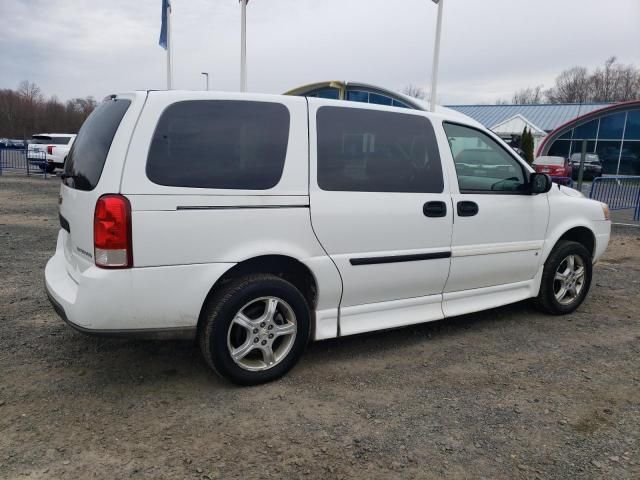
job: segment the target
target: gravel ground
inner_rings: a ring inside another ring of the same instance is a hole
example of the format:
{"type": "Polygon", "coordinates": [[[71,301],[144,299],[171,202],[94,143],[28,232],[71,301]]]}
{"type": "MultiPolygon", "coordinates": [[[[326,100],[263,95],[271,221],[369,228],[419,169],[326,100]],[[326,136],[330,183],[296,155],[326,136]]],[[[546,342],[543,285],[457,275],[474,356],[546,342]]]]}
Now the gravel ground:
{"type": "Polygon", "coordinates": [[[43,291],[43,269],[56,244],[58,180],[3,175],[0,188],[0,478],[192,478],[197,479],[332,478],[640,478],[640,229],[616,230],[604,259],[596,266],[592,291],[577,313],[563,317],[545,316],[524,303],[430,324],[312,344],[299,365],[282,380],[260,387],[236,388],[209,371],[193,342],[96,339],[74,332],[53,313],[43,291]]]}

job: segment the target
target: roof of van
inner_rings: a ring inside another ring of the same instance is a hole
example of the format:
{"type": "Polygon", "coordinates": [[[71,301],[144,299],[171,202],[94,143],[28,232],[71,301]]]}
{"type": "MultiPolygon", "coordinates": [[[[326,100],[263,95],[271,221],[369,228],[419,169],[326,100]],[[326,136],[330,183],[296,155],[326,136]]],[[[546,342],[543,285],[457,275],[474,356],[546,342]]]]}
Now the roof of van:
{"type": "MultiPolygon", "coordinates": [[[[386,95],[392,96],[409,105],[416,110],[430,112],[429,104],[425,101],[379,87],[358,82],[348,82],[349,87],[366,88],[380,92],[386,95]]],[[[456,121],[477,127],[484,128],[482,124],[474,119],[453,109],[438,105],[437,104],[435,113],[441,115],[447,119],[455,122],[456,121]]],[[[347,82],[321,82],[300,87],[281,94],[276,94],[252,92],[246,92],[247,95],[255,95],[276,98],[282,96],[304,96],[303,93],[312,89],[331,84],[335,85],[339,83],[347,86],[347,82]]],[[[208,93],[209,94],[221,93],[226,94],[239,94],[240,92],[229,91],[183,90],[139,90],[134,93],[141,94],[158,94],[165,95],[169,93],[180,94],[208,93]]],[[[105,98],[113,98],[125,94],[125,92],[117,94],[110,95],[105,98]]],[[[334,101],[346,101],[344,100],[331,100],[334,101]]]]}

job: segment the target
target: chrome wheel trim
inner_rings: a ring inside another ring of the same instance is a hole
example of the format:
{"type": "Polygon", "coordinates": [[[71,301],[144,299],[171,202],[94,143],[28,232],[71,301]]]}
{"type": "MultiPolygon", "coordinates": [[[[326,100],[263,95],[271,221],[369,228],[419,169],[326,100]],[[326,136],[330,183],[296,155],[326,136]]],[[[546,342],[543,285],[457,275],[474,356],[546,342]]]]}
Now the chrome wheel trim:
{"type": "Polygon", "coordinates": [[[288,303],[278,297],[268,296],[254,299],[243,306],[235,315],[229,326],[227,334],[227,346],[229,354],[234,362],[243,369],[250,371],[263,371],[272,368],[280,363],[288,354],[293,346],[297,333],[297,321],[293,310],[288,303]],[[256,309],[261,312],[256,315],[256,309]],[[259,308],[262,303],[263,309],[259,308]]]}
{"type": "Polygon", "coordinates": [[[583,259],[579,255],[571,254],[561,261],[554,275],[553,288],[553,292],[556,299],[561,305],[568,305],[575,301],[579,296],[584,287],[586,271],[583,259]]]}

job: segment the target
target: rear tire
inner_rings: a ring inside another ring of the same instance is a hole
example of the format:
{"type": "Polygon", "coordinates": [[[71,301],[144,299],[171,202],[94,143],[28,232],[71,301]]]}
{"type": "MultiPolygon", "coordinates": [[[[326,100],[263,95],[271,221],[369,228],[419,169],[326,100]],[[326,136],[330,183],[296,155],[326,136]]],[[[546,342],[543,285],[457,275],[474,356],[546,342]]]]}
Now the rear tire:
{"type": "Polygon", "coordinates": [[[583,301],[590,288],[592,273],[592,261],[590,253],[582,244],[572,241],[562,240],[556,245],[549,256],[544,266],[539,294],[536,300],[538,307],[543,311],[550,314],[559,315],[573,313],[583,301]]]}
{"type": "Polygon", "coordinates": [[[304,296],[295,286],[279,277],[269,274],[253,274],[234,279],[220,289],[207,301],[199,331],[200,348],[208,364],[221,376],[239,385],[254,385],[274,380],[285,374],[297,363],[308,343],[310,331],[310,311],[304,296]]]}

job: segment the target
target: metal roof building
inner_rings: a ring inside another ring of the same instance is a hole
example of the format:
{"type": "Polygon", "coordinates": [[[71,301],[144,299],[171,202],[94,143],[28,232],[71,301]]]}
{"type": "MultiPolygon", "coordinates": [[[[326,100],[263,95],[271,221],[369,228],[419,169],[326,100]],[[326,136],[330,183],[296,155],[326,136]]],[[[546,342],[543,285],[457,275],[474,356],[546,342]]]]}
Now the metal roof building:
{"type": "Polygon", "coordinates": [[[474,119],[489,129],[517,115],[524,117],[533,124],[547,132],[554,130],[558,127],[576,118],[612,104],[608,103],[591,103],[589,104],[544,104],[522,105],[447,105],[447,107],[458,111],[474,119]]]}
{"type": "MultiPolygon", "coordinates": [[[[603,166],[603,173],[610,174],[640,175],[640,100],[630,102],[613,103],[557,104],[509,105],[457,105],[437,106],[436,112],[456,113],[467,122],[472,120],[491,130],[511,145],[519,146],[522,134],[525,127],[533,134],[534,150],[539,155],[552,155],[568,157],[581,150],[584,141],[588,152],[597,154],[603,166]]],[[[427,104],[423,101],[380,87],[357,82],[327,81],[303,86],[290,90],[287,94],[376,104],[421,110],[427,110],[427,104]]]]}

